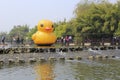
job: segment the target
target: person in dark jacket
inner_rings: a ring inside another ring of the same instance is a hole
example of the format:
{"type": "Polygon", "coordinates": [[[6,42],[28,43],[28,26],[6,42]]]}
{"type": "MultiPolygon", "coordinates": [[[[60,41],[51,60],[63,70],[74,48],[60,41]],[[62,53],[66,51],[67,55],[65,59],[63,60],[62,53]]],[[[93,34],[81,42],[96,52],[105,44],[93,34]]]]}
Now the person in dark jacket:
{"type": "Polygon", "coordinates": [[[2,36],[2,44],[5,44],[5,36],[2,36]]]}

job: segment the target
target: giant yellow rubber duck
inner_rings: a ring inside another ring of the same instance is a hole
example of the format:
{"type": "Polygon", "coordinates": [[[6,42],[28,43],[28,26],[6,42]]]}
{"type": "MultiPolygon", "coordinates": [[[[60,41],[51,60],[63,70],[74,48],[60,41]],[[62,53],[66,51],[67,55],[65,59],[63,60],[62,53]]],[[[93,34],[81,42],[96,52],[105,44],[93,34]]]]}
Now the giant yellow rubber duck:
{"type": "Polygon", "coordinates": [[[53,22],[49,20],[43,20],[39,21],[37,28],[38,31],[32,35],[32,39],[36,45],[37,44],[39,46],[49,46],[55,43],[56,41],[56,37],[54,33],[53,32],[54,29],[53,22]]]}

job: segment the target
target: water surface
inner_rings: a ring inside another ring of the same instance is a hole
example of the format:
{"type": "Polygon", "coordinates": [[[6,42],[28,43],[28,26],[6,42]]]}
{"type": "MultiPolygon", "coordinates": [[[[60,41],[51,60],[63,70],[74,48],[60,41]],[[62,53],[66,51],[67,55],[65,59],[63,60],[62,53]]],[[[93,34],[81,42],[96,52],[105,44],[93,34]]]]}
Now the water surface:
{"type": "Polygon", "coordinates": [[[91,61],[93,60],[89,60],[85,59],[87,60],[76,61],[78,60],[68,60],[64,61],[48,62],[40,63],[30,64],[18,65],[2,66],[0,68],[0,80],[32,80],[120,80],[120,60],[118,59],[111,59],[97,60],[91,61]]]}

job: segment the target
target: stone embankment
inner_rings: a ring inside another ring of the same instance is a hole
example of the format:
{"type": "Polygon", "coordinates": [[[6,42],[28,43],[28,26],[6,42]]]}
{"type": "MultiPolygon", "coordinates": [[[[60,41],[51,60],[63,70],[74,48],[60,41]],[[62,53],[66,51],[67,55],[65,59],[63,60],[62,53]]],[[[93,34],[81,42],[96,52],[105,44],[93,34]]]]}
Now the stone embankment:
{"type": "Polygon", "coordinates": [[[82,60],[87,59],[91,60],[98,59],[107,59],[116,58],[114,57],[119,56],[120,58],[119,54],[120,48],[119,46],[111,46],[107,47],[103,46],[101,47],[88,47],[90,48],[84,47],[63,47],[59,48],[51,47],[38,47],[34,48],[26,47],[27,48],[23,47],[19,47],[5,48],[1,48],[0,51],[0,65],[8,64],[23,63],[27,63],[40,62],[49,61],[68,60],[82,60]]]}

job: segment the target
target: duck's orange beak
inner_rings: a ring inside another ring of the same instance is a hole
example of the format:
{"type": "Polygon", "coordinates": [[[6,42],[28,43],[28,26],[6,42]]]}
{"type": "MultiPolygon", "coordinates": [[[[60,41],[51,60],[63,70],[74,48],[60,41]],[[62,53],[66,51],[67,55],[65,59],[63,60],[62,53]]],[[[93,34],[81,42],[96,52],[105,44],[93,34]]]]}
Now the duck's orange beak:
{"type": "Polygon", "coordinates": [[[48,31],[52,29],[48,27],[46,27],[46,28],[44,29],[48,31]]]}

